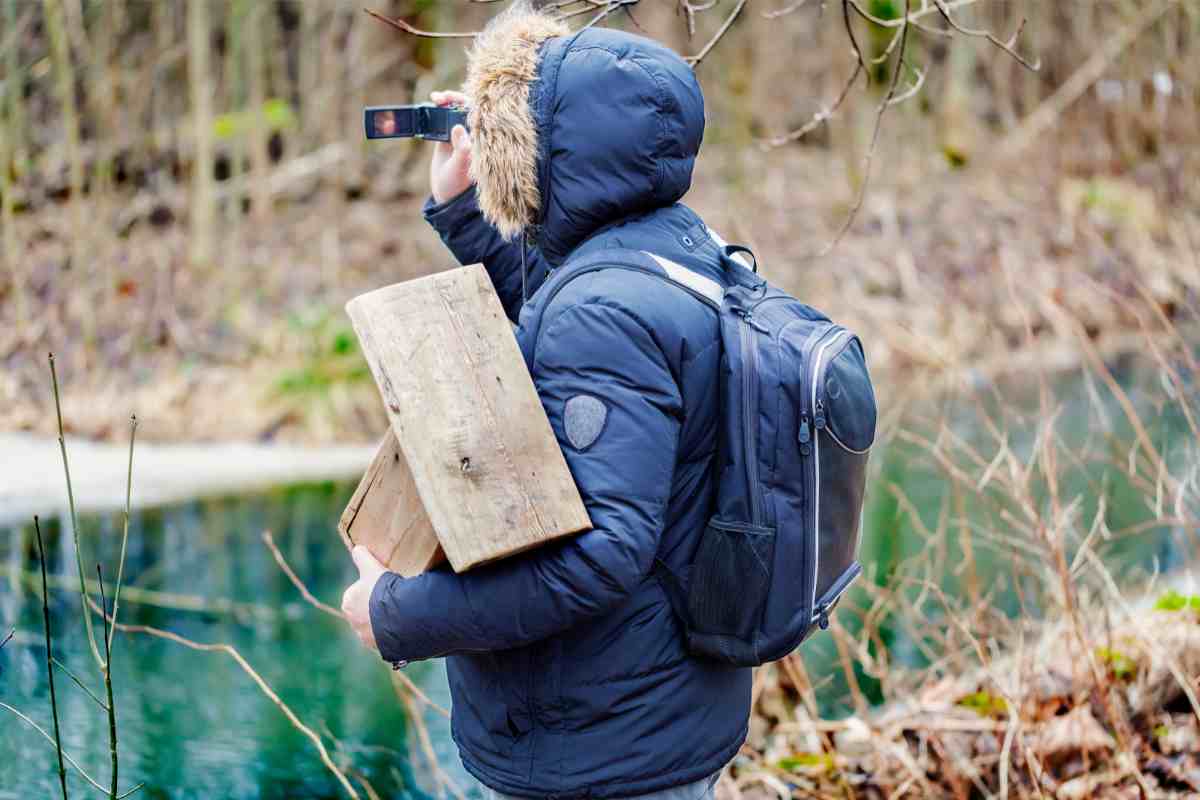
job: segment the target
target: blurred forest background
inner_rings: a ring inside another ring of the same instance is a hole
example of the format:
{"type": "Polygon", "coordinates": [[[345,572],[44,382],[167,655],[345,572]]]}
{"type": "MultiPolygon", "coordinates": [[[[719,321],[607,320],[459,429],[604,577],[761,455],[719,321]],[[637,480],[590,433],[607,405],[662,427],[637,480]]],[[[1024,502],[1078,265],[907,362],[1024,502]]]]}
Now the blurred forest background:
{"type": "MultiPolygon", "coordinates": [[[[707,98],[708,128],[689,203],[726,239],[752,246],[765,275],[863,335],[882,414],[863,526],[864,577],[840,605],[829,631],[756,674],[749,741],[718,785],[723,800],[811,797],[1198,797],[1200,784],[1200,334],[1200,0],[561,0],[550,5],[576,24],[607,24],[659,38],[693,60],[707,98]]],[[[133,409],[141,441],[375,442],[387,423],[342,305],[363,291],[452,266],[450,256],[421,218],[431,146],[420,142],[363,140],[362,105],[418,102],[461,81],[465,47],[500,4],[486,0],[368,0],[367,6],[417,31],[395,31],[349,0],[0,0],[0,431],[57,432],[45,353],[55,352],[68,434],[124,441],[133,409]]],[[[352,487],[328,485],[150,509],[133,516],[129,576],[129,681],[118,668],[124,778],[146,781],[147,796],[460,796],[446,722],[444,676],[434,664],[415,665],[391,680],[361,658],[337,611],[314,598],[335,599],[353,575],[331,528],[352,487]]],[[[11,527],[0,616],[17,624],[2,694],[46,722],[40,639],[34,530],[11,527]]],[[[0,731],[26,784],[50,787],[46,743],[15,724],[0,731]]],[[[44,523],[55,594],[72,590],[74,514],[44,523]]],[[[116,516],[85,516],[86,548],[107,565],[125,562],[116,516]]],[[[102,729],[71,724],[65,748],[92,766],[110,757],[102,729]]],[[[87,659],[77,636],[66,636],[66,657],[87,659]]]]}
{"type": "MultiPolygon", "coordinates": [[[[458,86],[468,39],[399,34],[343,0],[161,0],[0,0],[1,132],[0,427],[51,431],[43,362],[47,349],[58,355],[70,427],[89,436],[120,435],[125,415],[110,409],[138,407],[146,439],[372,440],[384,420],[343,311],[344,300],[367,289],[449,266],[450,257],[418,215],[427,187],[428,144],[364,141],[361,106],[423,101],[434,88],[458,86]]],[[[690,203],[727,239],[752,245],[767,275],[864,333],[879,373],[1009,368],[1033,345],[1053,347],[1057,328],[1042,306],[1050,302],[1100,338],[1136,331],[1138,321],[1117,300],[1146,290],[1170,317],[1195,306],[1200,234],[1200,3],[1138,0],[939,0],[962,30],[990,31],[1002,42],[1023,26],[1013,48],[1036,72],[983,38],[954,31],[931,0],[916,2],[897,103],[884,118],[864,203],[840,245],[821,257],[859,198],[876,110],[894,72],[900,0],[858,0],[850,19],[874,80],[857,82],[823,125],[812,121],[835,102],[856,64],[840,2],[698,3],[644,0],[598,21],[658,37],[684,54],[697,55],[730,23],[697,68],[707,97],[709,124],[690,203]]],[[[430,32],[474,31],[497,9],[494,3],[375,0],[370,7],[430,32]]],[[[581,25],[605,2],[567,6],[581,25]]]]}

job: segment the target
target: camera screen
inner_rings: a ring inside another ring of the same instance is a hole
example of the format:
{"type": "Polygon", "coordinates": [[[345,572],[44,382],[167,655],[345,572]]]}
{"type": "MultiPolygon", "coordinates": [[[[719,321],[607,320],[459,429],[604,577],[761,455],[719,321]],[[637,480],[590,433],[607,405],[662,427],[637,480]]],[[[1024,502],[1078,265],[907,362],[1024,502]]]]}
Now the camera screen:
{"type": "Polygon", "coordinates": [[[375,135],[381,137],[390,137],[395,136],[397,129],[397,123],[395,111],[391,110],[386,110],[382,111],[376,111],[373,115],[373,127],[375,135]]]}

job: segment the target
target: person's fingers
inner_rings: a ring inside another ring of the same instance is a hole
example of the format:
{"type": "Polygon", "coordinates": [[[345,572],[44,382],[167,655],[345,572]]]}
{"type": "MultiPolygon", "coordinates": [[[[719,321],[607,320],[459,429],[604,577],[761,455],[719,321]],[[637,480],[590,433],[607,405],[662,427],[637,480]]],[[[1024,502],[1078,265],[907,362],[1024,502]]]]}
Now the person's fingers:
{"type": "Polygon", "coordinates": [[[381,566],[379,563],[365,546],[361,545],[356,545],[352,550],[351,554],[354,562],[361,574],[373,570],[378,570],[381,566]]]}
{"type": "Polygon", "coordinates": [[[458,105],[463,106],[467,105],[468,99],[464,93],[455,91],[444,90],[431,92],[430,98],[433,103],[439,106],[458,105]]]}
{"type": "Polygon", "coordinates": [[[464,126],[460,125],[455,125],[451,133],[451,141],[453,149],[456,154],[463,152],[469,153],[472,145],[470,137],[464,126]]]}

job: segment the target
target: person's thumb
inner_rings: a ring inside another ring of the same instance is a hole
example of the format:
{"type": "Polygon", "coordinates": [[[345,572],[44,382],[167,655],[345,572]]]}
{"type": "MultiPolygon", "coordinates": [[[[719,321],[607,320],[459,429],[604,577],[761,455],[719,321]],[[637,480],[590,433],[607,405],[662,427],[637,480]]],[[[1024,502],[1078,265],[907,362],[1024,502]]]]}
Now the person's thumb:
{"type": "Polygon", "coordinates": [[[384,567],[370,552],[364,545],[356,545],[351,552],[352,558],[360,573],[360,577],[368,576],[372,576],[386,571],[384,567]]]}
{"type": "Polygon", "coordinates": [[[453,148],[453,158],[457,161],[461,161],[469,157],[471,151],[472,145],[470,137],[464,126],[460,125],[456,125],[452,130],[451,135],[451,141],[453,148]]]}

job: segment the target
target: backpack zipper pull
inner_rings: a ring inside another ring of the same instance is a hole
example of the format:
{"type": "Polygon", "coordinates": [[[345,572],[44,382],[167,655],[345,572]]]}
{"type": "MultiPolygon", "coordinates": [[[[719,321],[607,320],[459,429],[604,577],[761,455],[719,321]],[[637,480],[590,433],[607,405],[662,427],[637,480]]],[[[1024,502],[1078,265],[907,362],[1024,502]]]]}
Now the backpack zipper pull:
{"type": "Polygon", "coordinates": [[[819,397],[816,402],[816,407],[815,426],[818,430],[823,429],[826,425],[826,418],[824,412],[823,402],[819,397]]]}
{"type": "Polygon", "coordinates": [[[805,413],[801,418],[800,426],[798,436],[798,440],[800,444],[801,453],[806,456],[810,453],[811,432],[808,417],[805,413]]]}
{"type": "Polygon", "coordinates": [[[766,327],[754,320],[752,313],[748,310],[740,309],[736,312],[738,316],[752,328],[762,333],[771,333],[766,327]]]}

